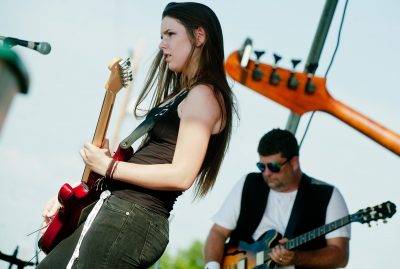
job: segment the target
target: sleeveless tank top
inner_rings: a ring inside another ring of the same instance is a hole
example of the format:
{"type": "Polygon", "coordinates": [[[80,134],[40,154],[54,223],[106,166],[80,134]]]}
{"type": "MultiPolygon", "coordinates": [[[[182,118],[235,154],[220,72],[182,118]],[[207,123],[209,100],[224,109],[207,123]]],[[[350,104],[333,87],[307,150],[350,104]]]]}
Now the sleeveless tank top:
{"type": "MultiPolygon", "coordinates": [[[[172,163],[174,153],[177,139],[180,121],[176,107],[167,113],[164,118],[156,122],[154,126],[148,133],[148,138],[142,146],[136,151],[128,162],[139,164],[159,164],[172,163]]],[[[153,190],[120,181],[112,181],[109,187],[113,194],[120,198],[139,204],[153,211],[164,215],[168,217],[178,196],[183,193],[180,191],[175,191],[153,190]]]]}

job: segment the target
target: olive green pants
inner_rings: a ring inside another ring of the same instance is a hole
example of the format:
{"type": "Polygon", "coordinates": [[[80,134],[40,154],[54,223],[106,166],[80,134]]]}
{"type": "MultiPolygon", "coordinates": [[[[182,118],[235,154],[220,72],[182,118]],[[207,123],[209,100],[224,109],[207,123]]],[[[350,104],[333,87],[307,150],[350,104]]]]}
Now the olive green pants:
{"type": "MultiPolygon", "coordinates": [[[[75,261],[72,267],[78,269],[117,268],[148,268],[160,258],[168,243],[168,236],[169,232],[168,221],[166,217],[148,210],[142,206],[119,198],[111,194],[105,201],[84,238],[79,250],[79,256],[75,261]]],[[[37,268],[41,269],[59,269],[66,267],[73,253],[84,224],[82,222],[78,229],[71,235],[58,244],[42,261],[37,268]]]]}

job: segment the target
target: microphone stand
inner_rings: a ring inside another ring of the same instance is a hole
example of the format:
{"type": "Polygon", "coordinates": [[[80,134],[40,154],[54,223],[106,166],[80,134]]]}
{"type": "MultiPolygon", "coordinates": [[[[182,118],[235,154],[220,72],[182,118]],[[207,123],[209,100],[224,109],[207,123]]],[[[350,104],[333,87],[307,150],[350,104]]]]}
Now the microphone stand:
{"type": "Polygon", "coordinates": [[[18,245],[17,248],[15,250],[13,255],[7,255],[3,253],[0,250],[0,260],[2,260],[10,263],[9,269],[10,268],[14,265],[17,265],[17,269],[21,269],[27,266],[31,266],[36,265],[32,262],[26,261],[21,260],[16,257],[18,252],[18,245]]]}

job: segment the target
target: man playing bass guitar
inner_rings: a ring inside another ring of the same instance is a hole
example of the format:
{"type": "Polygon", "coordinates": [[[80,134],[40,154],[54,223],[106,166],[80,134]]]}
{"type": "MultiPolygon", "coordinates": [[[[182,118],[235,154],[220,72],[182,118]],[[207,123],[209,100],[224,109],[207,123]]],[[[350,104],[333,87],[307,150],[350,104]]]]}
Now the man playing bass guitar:
{"type": "Polygon", "coordinates": [[[284,235],[284,239],[279,240],[268,255],[273,262],[281,268],[334,268],[345,267],[348,261],[349,253],[349,241],[351,233],[350,224],[300,246],[293,251],[286,249],[283,244],[290,238],[297,236],[344,216],[348,215],[348,210],[345,202],[338,189],[331,185],[314,179],[308,176],[301,171],[299,160],[299,148],[296,138],[289,131],[274,129],[263,136],[258,145],[259,160],[257,166],[261,173],[250,173],[236,184],[213,219],[214,224],[209,233],[204,250],[207,269],[231,268],[230,266],[224,266],[224,248],[225,242],[229,237],[229,243],[234,245],[241,241],[252,243],[267,231],[273,229],[284,235]]]}

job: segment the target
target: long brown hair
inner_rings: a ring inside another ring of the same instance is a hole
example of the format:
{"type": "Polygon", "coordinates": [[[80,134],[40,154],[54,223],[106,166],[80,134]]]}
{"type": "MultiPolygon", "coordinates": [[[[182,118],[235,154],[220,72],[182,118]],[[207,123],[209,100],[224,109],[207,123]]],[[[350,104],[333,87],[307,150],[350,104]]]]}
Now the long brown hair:
{"type": "Polygon", "coordinates": [[[180,91],[185,88],[189,89],[198,84],[203,84],[210,85],[219,104],[222,114],[222,120],[224,127],[219,133],[211,137],[209,143],[206,155],[196,181],[195,190],[195,197],[203,197],[213,187],[230,140],[232,128],[232,121],[233,113],[237,114],[233,93],[230,88],[227,81],[224,68],[224,60],[223,39],[222,30],[218,19],[214,12],[208,7],[202,4],[191,2],[186,2],[182,3],[169,3],[163,11],[162,18],[167,17],[171,17],[176,19],[184,26],[189,37],[193,44],[191,53],[184,68],[192,68],[189,72],[190,76],[185,76],[181,74],[177,74],[168,69],[167,65],[160,50],[156,56],[146,79],[144,87],[139,96],[135,106],[135,116],[138,116],[139,106],[149,94],[157,82],[156,90],[152,97],[150,107],[151,109],[167,99],[172,97],[180,91]],[[196,55],[194,48],[195,36],[193,32],[201,26],[206,32],[206,38],[204,44],[198,54],[196,55]],[[198,62],[198,64],[190,64],[198,62]]]}

